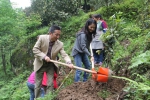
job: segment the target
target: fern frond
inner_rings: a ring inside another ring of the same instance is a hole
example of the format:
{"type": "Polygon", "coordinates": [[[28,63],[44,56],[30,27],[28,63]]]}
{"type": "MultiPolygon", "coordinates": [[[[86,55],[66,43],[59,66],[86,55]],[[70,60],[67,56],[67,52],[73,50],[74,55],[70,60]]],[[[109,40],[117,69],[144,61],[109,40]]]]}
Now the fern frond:
{"type": "Polygon", "coordinates": [[[137,67],[139,67],[137,66],[144,63],[149,64],[150,64],[150,51],[146,51],[146,52],[139,55],[135,57],[131,60],[132,64],[133,65],[129,66],[129,70],[130,69],[137,67]]]}

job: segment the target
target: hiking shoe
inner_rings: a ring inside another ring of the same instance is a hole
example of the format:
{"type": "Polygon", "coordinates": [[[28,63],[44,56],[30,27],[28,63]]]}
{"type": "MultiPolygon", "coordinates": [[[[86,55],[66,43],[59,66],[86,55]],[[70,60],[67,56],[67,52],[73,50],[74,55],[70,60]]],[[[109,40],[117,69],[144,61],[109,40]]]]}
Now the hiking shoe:
{"type": "Polygon", "coordinates": [[[102,66],[102,62],[101,62],[97,65],[102,66]]]}
{"type": "Polygon", "coordinates": [[[99,66],[99,64],[97,63],[93,64],[96,66],[99,66]]]}

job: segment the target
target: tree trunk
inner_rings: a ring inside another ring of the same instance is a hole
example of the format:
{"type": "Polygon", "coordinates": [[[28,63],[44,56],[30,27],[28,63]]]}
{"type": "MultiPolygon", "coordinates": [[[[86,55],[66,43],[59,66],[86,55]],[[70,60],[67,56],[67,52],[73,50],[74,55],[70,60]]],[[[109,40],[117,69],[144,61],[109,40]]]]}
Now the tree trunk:
{"type": "Polygon", "coordinates": [[[85,12],[87,12],[87,2],[88,1],[84,0],[85,12]]]}
{"type": "Polygon", "coordinates": [[[6,76],[7,75],[6,70],[6,65],[5,54],[2,46],[1,50],[1,54],[2,60],[3,69],[6,76]]]}

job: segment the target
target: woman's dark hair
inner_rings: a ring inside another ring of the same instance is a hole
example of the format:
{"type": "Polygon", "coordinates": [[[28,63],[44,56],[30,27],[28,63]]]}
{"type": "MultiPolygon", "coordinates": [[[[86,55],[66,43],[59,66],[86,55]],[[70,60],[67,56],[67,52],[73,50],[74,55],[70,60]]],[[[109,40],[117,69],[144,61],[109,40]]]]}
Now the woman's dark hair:
{"type": "Polygon", "coordinates": [[[88,41],[90,41],[91,43],[92,39],[92,35],[95,37],[97,25],[97,22],[93,19],[91,18],[87,20],[85,25],[83,29],[83,31],[87,36],[88,41]],[[89,25],[92,25],[90,24],[95,24],[95,30],[93,32],[89,32],[89,27],[88,29],[89,25]]]}
{"type": "Polygon", "coordinates": [[[95,18],[99,18],[102,19],[102,16],[100,14],[96,14],[92,16],[95,18]]]}

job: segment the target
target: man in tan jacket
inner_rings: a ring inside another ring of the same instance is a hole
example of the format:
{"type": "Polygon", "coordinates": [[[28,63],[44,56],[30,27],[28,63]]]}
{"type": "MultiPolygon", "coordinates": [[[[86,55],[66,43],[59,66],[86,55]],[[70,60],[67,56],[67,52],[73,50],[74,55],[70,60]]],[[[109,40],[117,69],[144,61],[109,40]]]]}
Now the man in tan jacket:
{"type": "Polygon", "coordinates": [[[34,63],[35,79],[35,98],[41,97],[40,96],[40,90],[42,81],[43,73],[46,72],[47,74],[48,80],[46,94],[53,90],[53,78],[54,72],[55,70],[58,74],[58,65],[54,63],[50,62],[50,59],[55,60],[57,60],[57,57],[58,53],[59,53],[69,66],[71,69],[73,66],[73,64],[71,64],[71,60],[69,56],[68,56],[64,50],[62,42],[58,40],[60,37],[61,32],[61,28],[58,26],[51,26],[49,30],[49,35],[40,35],[38,40],[34,46],[33,48],[33,52],[35,57],[34,63]]]}

